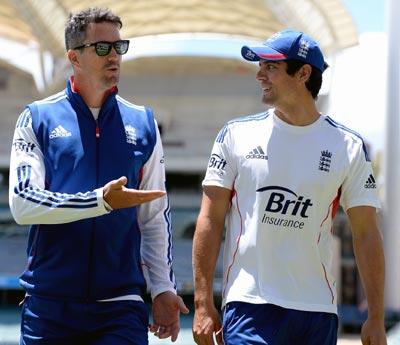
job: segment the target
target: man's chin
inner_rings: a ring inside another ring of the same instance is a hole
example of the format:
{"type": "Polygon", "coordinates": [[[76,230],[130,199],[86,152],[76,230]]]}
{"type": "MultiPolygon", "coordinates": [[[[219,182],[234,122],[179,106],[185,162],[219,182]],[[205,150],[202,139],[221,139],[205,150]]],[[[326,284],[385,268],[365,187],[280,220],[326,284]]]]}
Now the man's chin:
{"type": "Polygon", "coordinates": [[[272,106],[273,105],[272,102],[273,104],[272,100],[264,96],[262,96],[262,103],[268,105],[268,106],[272,106]]]}
{"type": "Polygon", "coordinates": [[[104,79],[104,84],[105,84],[107,88],[111,88],[117,86],[119,81],[119,76],[114,76],[110,77],[104,79]]]}

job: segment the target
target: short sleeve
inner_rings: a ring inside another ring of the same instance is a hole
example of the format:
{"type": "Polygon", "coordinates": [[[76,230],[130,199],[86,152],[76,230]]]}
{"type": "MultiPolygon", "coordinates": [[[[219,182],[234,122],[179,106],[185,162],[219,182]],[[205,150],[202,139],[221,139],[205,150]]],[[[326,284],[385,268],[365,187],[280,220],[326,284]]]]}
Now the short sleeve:
{"type": "Polygon", "coordinates": [[[208,163],[206,174],[203,182],[203,186],[217,186],[226,188],[232,190],[237,173],[236,163],[234,159],[234,146],[232,138],[232,130],[229,125],[226,125],[219,133],[214,143],[208,163]]]}
{"type": "Polygon", "coordinates": [[[350,161],[350,167],[342,186],[341,204],[345,210],[357,206],[370,206],[380,208],[380,204],[377,189],[377,183],[373,171],[371,162],[368,158],[365,148],[361,141],[355,148],[352,159],[350,161]]]}

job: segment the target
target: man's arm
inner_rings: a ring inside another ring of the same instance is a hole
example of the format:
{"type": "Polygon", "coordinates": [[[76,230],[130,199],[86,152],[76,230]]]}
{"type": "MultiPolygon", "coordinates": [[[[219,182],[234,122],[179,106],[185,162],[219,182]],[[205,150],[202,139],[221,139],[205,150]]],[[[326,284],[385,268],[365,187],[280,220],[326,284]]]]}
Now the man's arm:
{"type": "Polygon", "coordinates": [[[193,245],[193,266],[195,289],[195,294],[194,298],[195,306],[195,312],[193,324],[193,334],[195,342],[200,345],[214,344],[213,335],[215,332],[218,344],[223,344],[221,330],[222,325],[220,319],[219,314],[215,307],[213,297],[213,286],[214,272],[221,244],[226,214],[230,206],[231,194],[231,190],[225,188],[214,186],[205,186],[200,213],[197,222],[193,245]]]}
{"type": "Polygon", "coordinates": [[[102,201],[102,191],[98,190],[75,194],[59,193],[52,192],[45,189],[45,158],[32,127],[32,117],[28,107],[20,115],[15,128],[11,152],[10,163],[9,194],[9,199],[10,209],[16,222],[20,224],[56,224],[63,223],[107,213],[102,201]]]}
{"type": "Polygon", "coordinates": [[[20,224],[59,224],[102,215],[108,212],[104,205],[103,192],[112,209],[134,206],[154,199],[164,195],[164,191],[141,191],[125,188],[126,178],[122,177],[116,181],[111,181],[102,188],[91,191],[85,191],[77,193],[63,193],[53,192],[45,189],[45,158],[32,127],[32,119],[29,109],[25,109],[21,114],[16,125],[11,151],[9,189],[9,202],[11,211],[16,222],[20,224]]]}
{"type": "Polygon", "coordinates": [[[368,206],[357,206],[347,210],[352,230],[354,252],[358,268],[364,287],[368,304],[368,318],[362,327],[361,338],[363,345],[386,345],[386,340],[384,324],[384,291],[385,269],[384,257],[382,240],[377,221],[376,208],[368,206]]]}
{"type": "MultiPolygon", "coordinates": [[[[180,330],[180,312],[187,314],[189,312],[180,296],[176,296],[175,278],[172,269],[172,237],[169,202],[167,196],[142,205],[138,209],[138,220],[142,238],[141,246],[142,262],[144,268],[148,275],[148,283],[153,301],[152,311],[153,323],[150,327],[150,331],[162,339],[170,337],[173,342],[177,339],[178,334],[180,330]]],[[[139,189],[150,189],[165,190],[165,177],[164,158],[160,135],[157,129],[156,138],[156,144],[151,156],[143,168],[143,178],[139,189]]]]}

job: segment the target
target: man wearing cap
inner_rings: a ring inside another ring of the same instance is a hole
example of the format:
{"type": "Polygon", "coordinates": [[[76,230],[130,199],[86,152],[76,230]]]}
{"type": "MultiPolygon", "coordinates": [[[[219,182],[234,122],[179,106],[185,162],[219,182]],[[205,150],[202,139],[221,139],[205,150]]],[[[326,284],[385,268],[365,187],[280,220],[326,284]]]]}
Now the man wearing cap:
{"type": "Polygon", "coordinates": [[[363,344],[386,345],[383,302],[384,260],[381,235],[377,224],[376,209],[379,204],[371,163],[362,138],[356,133],[317,111],[315,102],[322,84],[322,74],[328,66],[318,45],[312,38],[301,32],[286,30],[277,33],[260,46],[241,48],[244,59],[260,62],[256,79],[261,83],[263,103],[272,108],[263,113],[232,120],[225,125],[216,138],[203,185],[203,198],[194,238],[193,259],[195,286],[195,314],[193,324],[193,336],[198,345],[218,343],[241,345],[263,344],[267,345],[336,345],[338,328],[336,283],[332,270],[332,223],[339,204],[347,213],[351,224],[355,255],[368,302],[368,318],[362,327],[361,336],[363,344]],[[222,325],[213,300],[213,276],[225,223],[226,235],[224,250],[224,276],[222,297],[223,315],[222,325]]]}

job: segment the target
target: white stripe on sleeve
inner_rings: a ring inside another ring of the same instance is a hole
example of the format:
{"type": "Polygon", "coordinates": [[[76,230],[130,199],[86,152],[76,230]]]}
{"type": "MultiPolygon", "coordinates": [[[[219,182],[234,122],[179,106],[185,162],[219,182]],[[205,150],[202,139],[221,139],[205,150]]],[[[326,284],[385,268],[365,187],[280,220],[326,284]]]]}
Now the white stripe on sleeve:
{"type": "Polygon", "coordinates": [[[32,118],[29,109],[25,109],[21,114],[17,122],[14,135],[11,154],[10,165],[9,202],[11,211],[16,222],[20,224],[55,224],[66,223],[78,220],[102,215],[107,213],[103,201],[102,188],[82,193],[71,194],[52,192],[44,189],[45,173],[44,157],[32,127],[32,118]]]}

